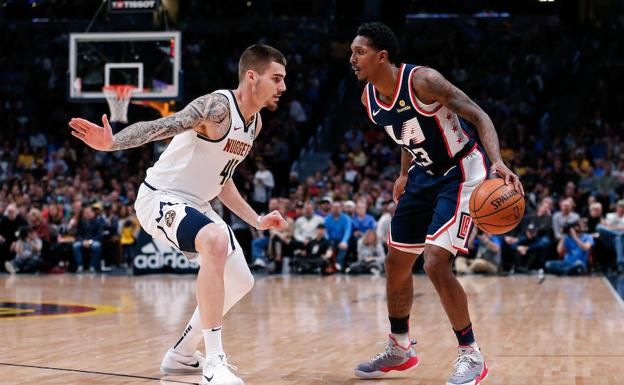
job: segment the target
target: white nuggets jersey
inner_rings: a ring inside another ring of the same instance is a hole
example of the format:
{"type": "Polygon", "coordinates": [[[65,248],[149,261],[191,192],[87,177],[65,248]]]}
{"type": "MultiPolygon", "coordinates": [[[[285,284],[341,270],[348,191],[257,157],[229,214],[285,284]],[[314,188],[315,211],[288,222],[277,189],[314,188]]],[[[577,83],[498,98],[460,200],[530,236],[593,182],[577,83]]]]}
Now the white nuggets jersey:
{"type": "Polygon", "coordinates": [[[174,194],[201,208],[208,207],[210,201],[220,194],[223,186],[232,176],[237,165],[241,163],[250,151],[255,138],[258,113],[250,124],[246,125],[235,98],[233,92],[229,90],[219,90],[214,93],[219,93],[229,98],[231,123],[226,134],[220,139],[214,140],[191,130],[176,135],[154,165],[148,169],[145,184],[150,188],[174,194]]]}

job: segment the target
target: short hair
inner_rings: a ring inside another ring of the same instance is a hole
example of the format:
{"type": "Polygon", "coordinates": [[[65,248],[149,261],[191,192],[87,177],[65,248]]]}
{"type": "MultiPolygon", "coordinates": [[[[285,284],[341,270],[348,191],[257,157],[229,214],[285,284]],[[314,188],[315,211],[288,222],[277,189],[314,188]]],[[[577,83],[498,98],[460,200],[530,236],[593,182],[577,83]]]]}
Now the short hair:
{"type": "Polygon", "coordinates": [[[245,73],[250,69],[262,74],[270,64],[273,61],[286,66],[286,60],[283,54],[278,50],[270,46],[261,44],[254,44],[246,49],[242,54],[239,61],[239,80],[243,79],[245,73]]]}
{"type": "Polygon", "coordinates": [[[357,35],[365,37],[369,40],[370,45],[378,51],[385,50],[388,52],[388,60],[395,65],[399,60],[399,43],[397,38],[393,31],[385,24],[378,22],[372,22],[370,23],[365,23],[360,26],[357,31],[357,35]]]}

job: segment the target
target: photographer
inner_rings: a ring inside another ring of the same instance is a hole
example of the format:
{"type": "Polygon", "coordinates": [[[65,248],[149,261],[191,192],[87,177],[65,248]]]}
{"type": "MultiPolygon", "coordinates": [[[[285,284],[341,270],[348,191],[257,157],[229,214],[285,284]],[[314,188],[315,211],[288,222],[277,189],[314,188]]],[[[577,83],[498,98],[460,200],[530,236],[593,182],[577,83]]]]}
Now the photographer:
{"type": "Polygon", "coordinates": [[[26,227],[22,227],[19,231],[18,239],[14,243],[15,258],[11,261],[5,262],[5,269],[11,274],[15,274],[18,272],[30,273],[38,271],[39,267],[41,264],[40,256],[42,247],[42,241],[38,236],[36,231],[32,228],[26,227]]]}
{"type": "Polygon", "coordinates": [[[551,260],[546,262],[545,267],[547,272],[566,275],[581,274],[587,272],[588,268],[588,259],[590,251],[594,243],[593,238],[590,234],[582,232],[579,221],[562,226],[562,236],[557,246],[557,252],[563,256],[563,260],[551,260]]]}
{"type": "Polygon", "coordinates": [[[462,256],[455,257],[455,268],[458,274],[493,274],[497,273],[501,260],[501,249],[502,241],[500,237],[496,235],[482,231],[475,226],[467,244],[476,246],[476,256],[473,260],[462,256]]]}

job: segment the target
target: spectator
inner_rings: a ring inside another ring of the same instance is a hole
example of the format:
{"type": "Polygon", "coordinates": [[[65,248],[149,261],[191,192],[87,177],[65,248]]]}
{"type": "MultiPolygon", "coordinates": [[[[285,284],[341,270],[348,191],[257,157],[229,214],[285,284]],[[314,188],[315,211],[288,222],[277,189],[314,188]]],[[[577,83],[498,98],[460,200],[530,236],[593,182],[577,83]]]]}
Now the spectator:
{"type": "Polygon", "coordinates": [[[562,229],[563,236],[560,239],[557,246],[557,252],[563,256],[563,260],[550,260],[546,262],[545,267],[547,272],[553,273],[559,275],[567,275],[580,274],[588,271],[588,259],[590,251],[593,245],[593,239],[591,235],[586,233],[582,233],[579,221],[565,225],[562,229]]]}
{"type": "MultiPolygon", "coordinates": [[[[252,255],[252,267],[263,270],[269,267],[269,258],[268,251],[270,240],[270,235],[268,231],[254,230],[254,238],[251,243],[252,255]]],[[[279,205],[279,199],[273,198],[269,200],[268,209],[268,213],[278,209],[279,205]]],[[[266,215],[266,211],[261,213],[266,215]]]]}
{"type": "Polygon", "coordinates": [[[363,200],[359,200],[355,207],[355,212],[352,218],[352,233],[353,237],[357,240],[361,238],[363,234],[370,230],[375,231],[377,224],[373,216],[367,213],[367,203],[363,200]]]}
{"type": "Polygon", "coordinates": [[[298,242],[305,248],[308,242],[316,237],[317,233],[318,225],[324,223],[324,218],[314,212],[314,204],[310,201],[305,203],[303,209],[303,215],[296,219],[294,225],[294,239],[298,242]]]}
{"type": "Polygon", "coordinates": [[[16,234],[21,227],[27,226],[27,222],[19,213],[17,205],[14,203],[10,203],[6,208],[3,215],[0,218],[0,260],[4,262],[13,259],[15,253],[11,251],[11,247],[16,239],[16,234]]]}
{"type": "Polygon", "coordinates": [[[382,210],[382,214],[377,223],[377,234],[384,244],[384,247],[386,247],[388,240],[388,232],[389,234],[391,220],[396,208],[396,204],[393,201],[389,201],[382,210]]]}
{"type": "Polygon", "coordinates": [[[285,220],[285,224],[280,229],[276,228],[269,231],[270,235],[269,248],[269,256],[273,263],[273,265],[270,272],[275,273],[281,272],[284,258],[287,257],[291,257],[293,252],[293,247],[292,243],[293,239],[294,223],[293,219],[286,215],[287,207],[286,209],[287,202],[281,201],[278,206],[278,210],[285,220]]]}
{"type": "Polygon", "coordinates": [[[506,242],[513,242],[511,246],[515,252],[514,261],[514,272],[526,272],[529,270],[537,270],[543,268],[545,260],[550,256],[551,240],[547,234],[540,235],[538,227],[534,224],[530,223],[525,230],[525,234],[518,237],[515,242],[507,237],[506,242]]]}
{"type": "Polygon", "coordinates": [[[353,274],[371,274],[378,275],[382,271],[385,257],[385,252],[382,244],[374,230],[375,229],[367,229],[357,242],[357,261],[351,264],[345,271],[346,273],[353,274]]]}
{"type": "Polygon", "coordinates": [[[333,202],[332,205],[331,212],[325,219],[325,224],[327,231],[327,236],[336,250],[336,268],[339,272],[345,267],[347,248],[348,250],[348,244],[352,231],[352,221],[349,216],[342,212],[342,206],[340,202],[333,202]]]}
{"type": "Polygon", "coordinates": [[[306,273],[313,273],[315,272],[328,273],[329,262],[333,254],[332,243],[326,238],[326,229],[325,224],[322,223],[317,225],[315,237],[308,242],[303,253],[292,260],[291,265],[294,272],[305,274],[306,273]]]}
{"type": "Polygon", "coordinates": [[[578,222],[580,218],[579,214],[573,211],[573,200],[569,198],[561,199],[560,206],[560,211],[553,215],[553,228],[555,239],[560,240],[562,237],[562,228],[566,225],[572,223],[578,222]]]}
{"type": "Polygon", "coordinates": [[[624,199],[622,199],[617,202],[615,212],[608,213],[603,223],[597,226],[597,229],[604,242],[610,249],[615,250],[617,267],[620,272],[624,272],[624,199]]]}
{"type": "Polygon", "coordinates": [[[27,227],[23,227],[19,229],[19,235],[14,244],[15,258],[11,261],[5,261],[5,268],[12,276],[18,272],[28,273],[37,272],[41,263],[41,256],[42,242],[34,229],[27,227]]]}
{"type": "Polygon", "coordinates": [[[467,244],[476,246],[476,255],[474,259],[469,259],[463,256],[458,256],[455,260],[455,268],[458,274],[464,274],[474,273],[493,274],[497,273],[501,260],[501,251],[502,239],[498,236],[475,228],[472,232],[467,244]]]}
{"type": "Polygon", "coordinates": [[[120,210],[119,221],[121,228],[119,229],[120,239],[120,243],[122,250],[122,256],[123,260],[122,265],[123,268],[131,268],[133,265],[134,249],[140,227],[138,220],[135,215],[131,212],[132,208],[128,206],[122,206],[120,210]]]}
{"type": "Polygon", "coordinates": [[[79,273],[83,271],[83,249],[90,250],[90,263],[89,272],[100,271],[100,263],[101,249],[102,245],[101,240],[103,232],[103,223],[100,218],[96,217],[91,207],[85,207],[82,212],[82,217],[78,223],[77,227],[76,240],[73,244],[73,251],[75,262],[77,266],[76,272],[79,273]]]}
{"type": "Polygon", "coordinates": [[[258,161],[256,164],[257,169],[253,179],[253,186],[252,205],[257,212],[266,212],[271,195],[272,189],[276,186],[272,172],[266,168],[264,162],[258,161]]]}
{"type": "Polygon", "coordinates": [[[327,196],[324,196],[319,202],[319,203],[318,207],[316,211],[316,214],[324,218],[326,218],[331,212],[332,201],[331,197],[327,196]]]}

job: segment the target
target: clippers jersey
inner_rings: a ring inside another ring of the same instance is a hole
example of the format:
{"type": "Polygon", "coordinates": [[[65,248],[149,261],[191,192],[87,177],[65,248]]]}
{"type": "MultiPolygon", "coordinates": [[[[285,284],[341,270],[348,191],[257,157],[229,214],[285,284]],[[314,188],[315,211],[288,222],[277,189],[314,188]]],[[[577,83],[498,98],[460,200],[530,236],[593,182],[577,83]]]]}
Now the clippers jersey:
{"type": "Polygon", "coordinates": [[[215,140],[211,139],[193,130],[189,130],[176,135],[154,165],[147,170],[145,184],[152,189],[170,192],[201,207],[209,207],[209,201],[219,195],[223,186],[232,176],[236,167],[243,161],[251,149],[255,138],[258,115],[257,112],[251,124],[246,125],[235,98],[233,92],[229,90],[219,90],[214,92],[225,96],[229,99],[231,123],[226,134],[221,139],[215,140]]]}
{"type": "Polygon", "coordinates": [[[473,148],[475,141],[465,130],[462,122],[456,114],[437,102],[428,105],[418,100],[411,86],[412,76],[422,67],[409,64],[402,64],[399,71],[398,81],[392,102],[388,105],[379,100],[375,86],[367,82],[365,95],[367,112],[370,119],[375,124],[383,127],[388,135],[398,144],[410,152],[413,158],[413,163],[431,175],[442,175],[457,164],[459,160],[473,148]]]}

